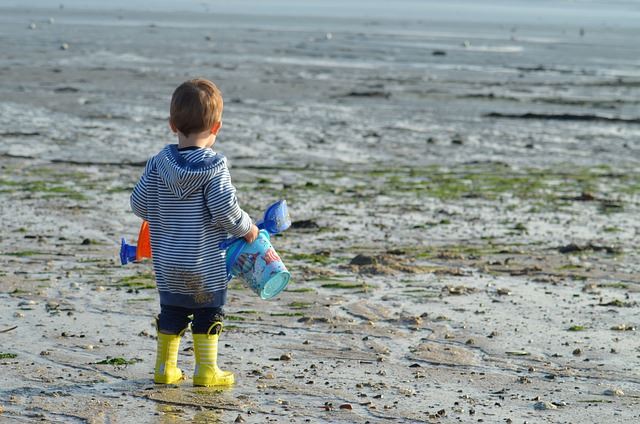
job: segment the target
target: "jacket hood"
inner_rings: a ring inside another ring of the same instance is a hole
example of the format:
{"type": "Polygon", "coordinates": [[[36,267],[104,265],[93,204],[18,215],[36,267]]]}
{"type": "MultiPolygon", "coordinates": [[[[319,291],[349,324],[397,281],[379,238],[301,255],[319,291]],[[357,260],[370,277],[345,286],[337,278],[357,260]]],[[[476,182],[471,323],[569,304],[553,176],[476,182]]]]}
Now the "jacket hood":
{"type": "Polygon", "coordinates": [[[175,144],[166,146],[156,157],[155,163],[160,177],[172,193],[178,198],[183,199],[189,196],[198,190],[220,172],[226,165],[226,159],[223,155],[215,153],[211,148],[202,148],[180,152],[175,144]]]}

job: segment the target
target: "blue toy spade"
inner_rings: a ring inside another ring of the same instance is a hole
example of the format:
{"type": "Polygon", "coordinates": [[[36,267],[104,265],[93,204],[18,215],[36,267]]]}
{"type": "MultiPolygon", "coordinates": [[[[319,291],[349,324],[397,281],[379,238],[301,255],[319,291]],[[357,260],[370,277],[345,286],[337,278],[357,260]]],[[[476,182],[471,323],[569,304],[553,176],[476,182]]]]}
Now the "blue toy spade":
{"type": "MultiPolygon", "coordinates": [[[[291,222],[286,202],[286,200],[280,200],[270,205],[265,211],[263,219],[255,223],[260,230],[264,229],[270,234],[277,234],[284,231],[290,227],[291,222]]],[[[235,238],[230,238],[220,243],[219,247],[222,251],[226,249],[232,244],[242,237],[237,237],[235,238]]]]}

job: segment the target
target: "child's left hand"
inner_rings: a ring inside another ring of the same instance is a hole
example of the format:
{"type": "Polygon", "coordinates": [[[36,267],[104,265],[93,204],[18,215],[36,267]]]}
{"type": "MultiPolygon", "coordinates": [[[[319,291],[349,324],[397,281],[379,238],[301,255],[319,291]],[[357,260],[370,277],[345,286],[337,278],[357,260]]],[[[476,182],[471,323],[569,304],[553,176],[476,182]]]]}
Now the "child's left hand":
{"type": "Polygon", "coordinates": [[[243,236],[245,240],[247,243],[251,243],[257,239],[259,231],[256,225],[252,224],[251,228],[248,233],[243,236]]]}

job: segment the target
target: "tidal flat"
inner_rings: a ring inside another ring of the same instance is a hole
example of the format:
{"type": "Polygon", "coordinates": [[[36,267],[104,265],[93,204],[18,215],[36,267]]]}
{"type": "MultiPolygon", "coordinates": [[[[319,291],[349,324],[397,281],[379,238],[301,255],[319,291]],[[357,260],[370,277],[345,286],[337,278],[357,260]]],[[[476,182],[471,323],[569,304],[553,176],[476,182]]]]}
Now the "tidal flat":
{"type": "Polygon", "coordinates": [[[266,423],[633,422],[640,420],[640,251],[637,244],[640,206],[639,125],[640,74],[626,59],[634,30],[590,27],[582,37],[577,27],[461,25],[448,32],[435,21],[342,19],[156,12],[2,7],[0,34],[8,53],[0,59],[0,210],[4,225],[0,240],[0,422],[266,423]],[[286,198],[294,225],[272,241],[292,274],[290,286],[274,300],[263,301],[236,279],[231,282],[220,351],[220,366],[237,374],[233,389],[194,388],[190,380],[194,365],[191,334],[184,337],[178,362],[188,378],[179,385],[161,386],[152,383],[156,341],[154,322],[159,306],[150,262],[120,266],[117,254],[121,236],[135,242],[140,222],[129,210],[129,195],[148,157],[173,140],[166,124],[170,92],[183,80],[199,74],[217,81],[225,94],[225,123],[216,147],[228,157],[240,204],[257,220],[271,201],[286,198]],[[547,119],[552,112],[556,116],[595,116],[599,119],[547,119]]]}

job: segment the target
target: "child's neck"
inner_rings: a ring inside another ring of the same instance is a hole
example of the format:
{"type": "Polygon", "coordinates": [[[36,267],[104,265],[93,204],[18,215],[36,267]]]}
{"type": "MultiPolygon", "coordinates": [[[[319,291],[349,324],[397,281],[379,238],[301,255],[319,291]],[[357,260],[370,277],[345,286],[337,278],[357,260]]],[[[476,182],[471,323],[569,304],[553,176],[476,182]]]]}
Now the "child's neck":
{"type": "Polygon", "coordinates": [[[209,131],[207,131],[200,133],[192,133],[188,137],[178,131],[178,148],[196,147],[201,148],[209,148],[213,146],[215,142],[216,136],[209,131]]]}

